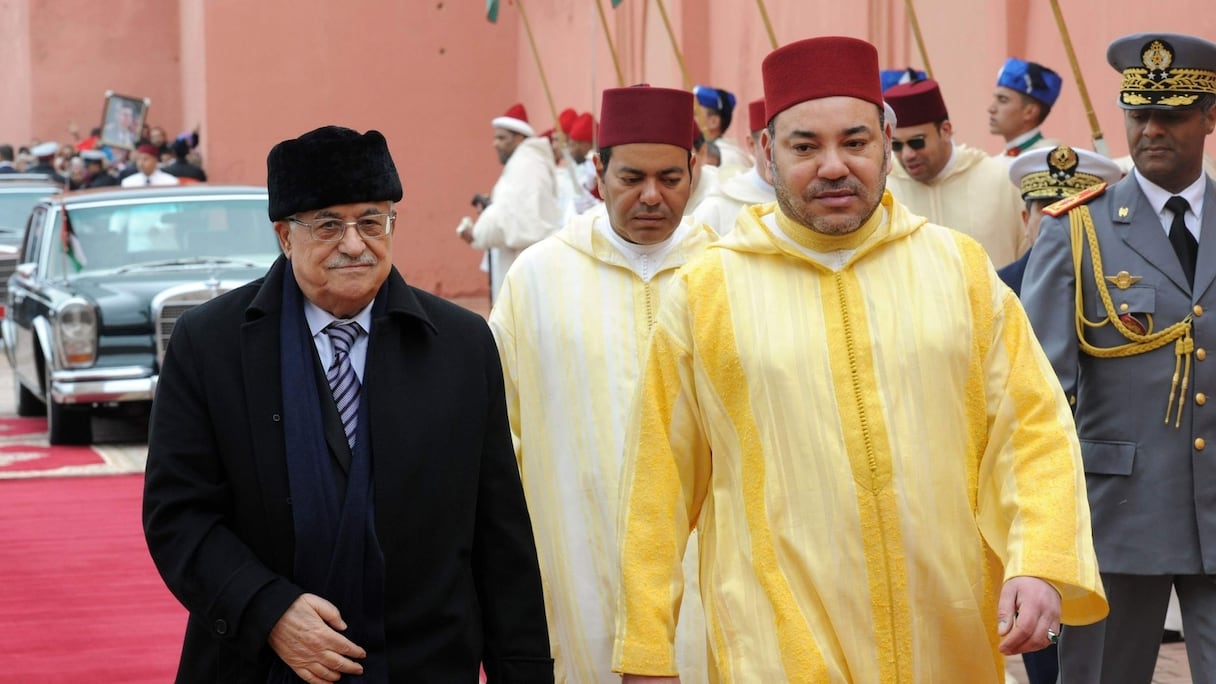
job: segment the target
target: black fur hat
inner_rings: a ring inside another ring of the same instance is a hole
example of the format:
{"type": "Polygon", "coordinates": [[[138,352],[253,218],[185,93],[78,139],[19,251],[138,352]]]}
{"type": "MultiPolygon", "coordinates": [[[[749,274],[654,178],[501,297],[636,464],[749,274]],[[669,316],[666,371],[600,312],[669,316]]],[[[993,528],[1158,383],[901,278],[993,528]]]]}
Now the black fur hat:
{"type": "Polygon", "coordinates": [[[383,135],[374,129],[362,134],[350,129],[336,126],[325,126],[306,133],[298,138],[280,142],[270,152],[267,159],[270,221],[278,221],[298,212],[313,210],[335,205],[361,202],[400,201],[403,195],[401,182],[383,135]]]}

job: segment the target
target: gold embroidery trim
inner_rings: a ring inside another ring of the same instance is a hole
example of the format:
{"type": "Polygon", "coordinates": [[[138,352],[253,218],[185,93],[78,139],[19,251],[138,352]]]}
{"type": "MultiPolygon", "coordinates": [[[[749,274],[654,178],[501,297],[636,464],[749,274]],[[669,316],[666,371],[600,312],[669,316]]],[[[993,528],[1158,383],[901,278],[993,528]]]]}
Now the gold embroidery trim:
{"type": "Polygon", "coordinates": [[[1078,173],[1066,179],[1055,178],[1050,171],[1040,171],[1027,174],[1021,178],[1020,187],[1022,195],[1025,199],[1041,199],[1062,198],[1103,182],[1102,178],[1090,174],[1078,173]]]}
{"type": "Polygon", "coordinates": [[[1216,93],[1216,72],[1203,69],[1173,68],[1164,70],[1165,77],[1158,79],[1149,78],[1150,72],[1147,68],[1133,67],[1122,70],[1123,77],[1120,89],[1124,91],[1153,91],[1162,92],[1181,91],[1187,93],[1216,93]]]}

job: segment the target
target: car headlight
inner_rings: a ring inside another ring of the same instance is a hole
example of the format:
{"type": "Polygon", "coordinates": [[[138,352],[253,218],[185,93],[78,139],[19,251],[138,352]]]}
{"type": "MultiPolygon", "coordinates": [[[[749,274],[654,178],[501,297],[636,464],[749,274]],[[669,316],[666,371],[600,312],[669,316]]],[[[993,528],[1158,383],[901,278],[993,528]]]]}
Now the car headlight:
{"type": "Polygon", "coordinates": [[[93,305],[81,299],[70,299],[59,307],[55,316],[55,340],[60,362],[64,368],[78,368],[91,366],[96,359],[97,347],[97,315],[93,305]]]}

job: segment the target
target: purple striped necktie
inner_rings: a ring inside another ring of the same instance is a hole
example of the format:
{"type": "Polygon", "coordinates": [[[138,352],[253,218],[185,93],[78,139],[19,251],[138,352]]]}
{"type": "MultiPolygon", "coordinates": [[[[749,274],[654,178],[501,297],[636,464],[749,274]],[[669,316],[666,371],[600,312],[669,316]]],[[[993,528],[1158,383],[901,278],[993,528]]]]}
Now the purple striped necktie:
{"type": "Polygon", "coordinates": [[[333,350],[333,359],[327,371],[327,377],[349,445],[353,449],[355,444],[360,392],[360,382],[349,359],[350,348],[358,337],[364,332],[356,321],[334,321],[323,330],[329,336],[333,350]]]}

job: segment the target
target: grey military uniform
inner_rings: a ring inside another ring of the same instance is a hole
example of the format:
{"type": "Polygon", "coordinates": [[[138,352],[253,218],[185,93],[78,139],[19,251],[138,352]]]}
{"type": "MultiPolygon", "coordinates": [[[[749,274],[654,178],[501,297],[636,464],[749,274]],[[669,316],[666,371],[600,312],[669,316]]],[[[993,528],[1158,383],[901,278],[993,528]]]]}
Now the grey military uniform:
{"type": "MultiPolygon", "coordinates": [[[[1190,287],[1159,218],[1132,174],[1087,203],[1095,225],[1103,273],[1115,312],[1152,333],[1191,317],[1194,348],[1185,395],[1178,386],[1167,422],[1166,414],[1177,363],[1180,381],[1188,359],[1176,355],[1173,341],[1155,350],[1119,358],[1098,358],[1080,349],[1077,336],[1073,250],[1068,216],[1045,216],[1023,280],[1022,303],[1075,411],[1091,509],[1095,548],[1110,600],[1111,618],[1097,626],[1097,646],[1082,669],[1094,675],[1068,677],[1068,629],[1061,647],[1062,681],[1142,681],[1126,669],[1117,675],[1115,667],[1151,673],[1156,654],[1170,585],[1175,581],[1189,619],[1213,622],[1198,613],[1216,609],[1216,587],[1203,576],[1216,574],[1216,400],[1216,352],[1216,185],[1207,179],[1194,287],[1190,287]],[[1102,629],[1130,638],[1121,625],[1140,631],[1153,650],[1111,649],[1113,634],[1106,635],[1106,654],[1101,650],[1102,629]]],[[[1086,319],[1096,322],[1109,318],[1096,286],[1091,251],[1082,236],[1082,306],[1086,319]]],[[[1116,347],[1130,341],[1110,324],[1085,328],[1086,340],[1098,348],[1116,347]]],[[[1189,643],[1193,628],[1203,631],[1196,621],[1185,625],[1189,643]]]]}

